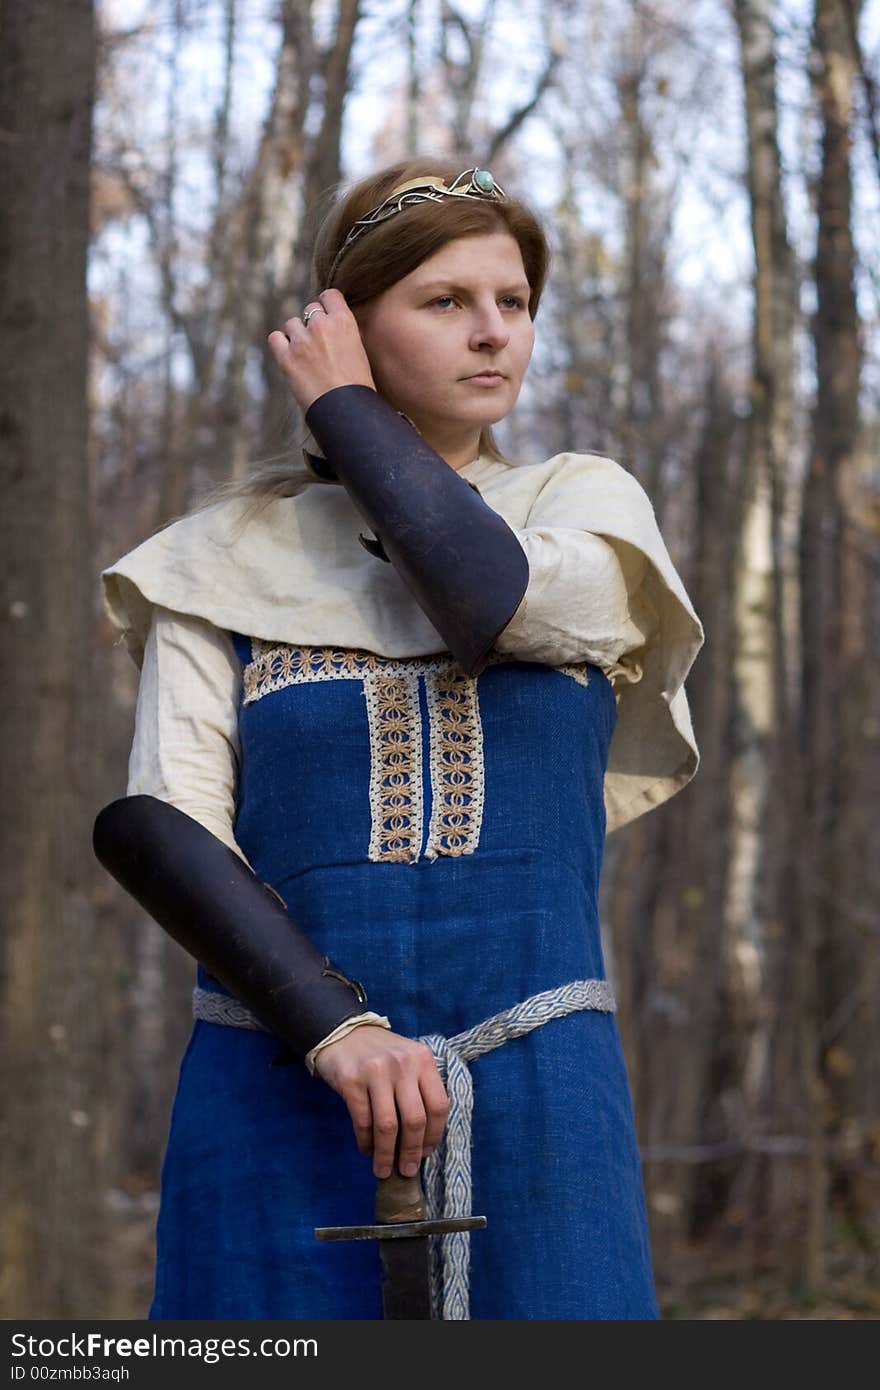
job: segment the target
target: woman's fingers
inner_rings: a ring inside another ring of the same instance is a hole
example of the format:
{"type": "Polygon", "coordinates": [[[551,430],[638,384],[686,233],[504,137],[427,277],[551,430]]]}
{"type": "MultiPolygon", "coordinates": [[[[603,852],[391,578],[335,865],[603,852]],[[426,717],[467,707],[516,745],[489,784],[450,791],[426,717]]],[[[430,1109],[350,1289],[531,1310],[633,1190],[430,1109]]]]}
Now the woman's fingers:
{"type": "Polygon", "coordinates": [[[386,1077],[382,1077],[373,1082],[370,1088],[370,1097],[373,1119],[373,1171],[376,1178],[384,1178],[390,1175],[393,1167],[398,1135],[398,1120],[395,1102],[394,1089],[386,1077]]]}
{"type": "MultiPolygon", "coordinates": [[[[290,376],[290,369],[295,364],[291,352],[297,341],[297,331],[294,325],[297,321],[288,319],[283,331],[275,330],[268,335],[267,342],[276,361],[286,375],[290,376]]],[[[299,325],[302,334],[307,331],[300,321],[299,325]]]]}
{"type": "Polygon", "coordinates": [[[329,316],[345,311],[351,313],[344,296],[339,290],[331,288],[320,291],[316,301],[322,305],[329,316]]]}
{"type": "Polygon", "coordinates": [[[449,1099],[430,1050],[425,1048],[429,1055],[430,1064],[426,1063],[423,1069],[420,1082],[423,1102],[427,1118],[423,1140],[424,1154],[430,1153],[439,1143],[444,1133],[449,1111],[449,1099]]]}
{"type": "Polygon", "coordinates": [[[399,1171],[405,1176],[411,1176],[417,1172],[421,1161],[426,1127],[426,1112],[417,1076],[410,1076],[398,1083],[396,1094],[397,1109],[400,1123],[397,1153],[399,1171]]]}
{"type": "Polygon", "coordinates": [[[344,1097],[350,1114],[359,1151],[365,1156],[371,1155],[373,1148],[373,1118],[369,1091],[366,1086],[351,1086],[346,1089],[344,1097]]]}
{"type": "Polygon", "coordinates": [[[315,399],[338,386],[354,384],[376,389],[370,365],[355,316],[348,307],[342,294],[336,290],[327,290],[305,307],[315,309],[307,326],[299,315],[288,319],[281,330],[273,330],[267,337],[269,348],[288,383],[304,414],[315,399]]]}
{"type": "Polygon", "coordinates": [[[376,1178],[388,1177],[392,1170],[396,1159],[399,1170],[404,1176],[410,1176],[417,1172],[421,1160],[427,1119],[418,1075],[414,1067],[400,1069],[400,1073],[393,1080],[385,1073],[377,1074],[370,1087],[370,1100],[373,1122],[373,1167],[376,1178]]]}
{"type": "Polygon", "coordinates": [[[279,360],[280,354],[285,353],[289,347],[289,340],[286,334],[280,330],[274,330],[268,336],[267,341],[274,356],[279,360]]]}
{"type": "Polygon", "coordinates": [[[389,1176],[396,1156],[402,1172],[416,1172],[421,1158],[435,1148],[442,1136],[448,1114],[449,1102],[431,1050],[426,1044],[376,1027],[366,1026],[352,1030],[346,1037],[325,1047],[316,1060],[316,1072],[342,1096],[349,1109],[360,1153],[373,1155],[373,1166],[376,1177],[389,1176]]]}
{"type": "Polygon", "coordinates": [[[268,336],[270,345],[274,336],[279,338],[278,346],[281,351],[298,341],[302,341],[311,333],[314,337],[314,331],[323,319],[337,318],[343,315],[354,319],[341,293],[335,290],[325,290],[315,299],[310,300],[304,307],[301,314],[293,316],[285,322],[283,332],[276,330],[268,336]],[[311,310],[308,325],[305,321],[304,315],[311,310]]]}
{"type": "Polygon", "coordinates": [[[396,1133],[392,1133],[391,1111],[387,1091],[383,1090],[379,1106],[383,1123],[376,1124],[377,1103],[372,1089],[371,1096],[374,1120],[374,1169],[377,1177],[388,1175],[396,1153],[399,1170],[405,1177],[417,1173],[422,1158],[432,1152],[442,1137],[448,1115],[449,1101],[430,1049],[425,1044],[415,1044],[407,1058],[408,1066],[399,1076],[391,1089],[397,1123],[396,1133]],[[375,1160],[376,1149],[382,1161],[375,1160]]]}

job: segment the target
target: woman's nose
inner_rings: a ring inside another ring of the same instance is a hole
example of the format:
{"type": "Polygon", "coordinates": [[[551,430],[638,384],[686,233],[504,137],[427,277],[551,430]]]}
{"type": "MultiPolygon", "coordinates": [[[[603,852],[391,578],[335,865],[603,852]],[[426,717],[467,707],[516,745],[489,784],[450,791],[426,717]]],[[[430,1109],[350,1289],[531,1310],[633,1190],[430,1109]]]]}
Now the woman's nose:
{"type": "Polygon", "coordinates": [[[476,312],[472,335],[473,339],[479,344],[488,343],[495,345],[505,345],[509,338],[509,326],[506,322],[500,309],[496,305],[476,312]]]}

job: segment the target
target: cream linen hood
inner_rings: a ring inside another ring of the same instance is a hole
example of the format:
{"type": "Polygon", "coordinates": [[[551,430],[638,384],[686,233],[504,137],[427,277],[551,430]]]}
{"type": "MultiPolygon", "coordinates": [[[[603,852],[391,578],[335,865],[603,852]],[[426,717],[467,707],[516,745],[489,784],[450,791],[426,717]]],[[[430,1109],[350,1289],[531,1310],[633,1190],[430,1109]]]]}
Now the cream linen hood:
{"type": "MultiPolygon", "coordinates": [[[[155,534],[103,572],[105,608],[139,668],[155,605],[208,620],[215,626],[270,641],[296,644],[362,648],[386,657],[423,656],[446,651],[445,644],[393,567],[365,551],[357,534],[369,530],[342,485],[313,482],[299,496],[274,500],[261,514],[246,518],[247,502],[226,502],[183,518],[155,534]]],[[[662,539],[649,498],[634,477],[610,458],[565,452],[537,465],[513,466],[481,456],[459,470],[513,529],[575,527],[634,547],[648,559],[640,592],[640,610],[656,616],[645,645],[636,654],[642,678],[618,687],[617,722],[610,748],[604,791],[608,834],[669,798],[691,780],[700,763],[683,682],[704,640],[704,632],[662,539]]]]}

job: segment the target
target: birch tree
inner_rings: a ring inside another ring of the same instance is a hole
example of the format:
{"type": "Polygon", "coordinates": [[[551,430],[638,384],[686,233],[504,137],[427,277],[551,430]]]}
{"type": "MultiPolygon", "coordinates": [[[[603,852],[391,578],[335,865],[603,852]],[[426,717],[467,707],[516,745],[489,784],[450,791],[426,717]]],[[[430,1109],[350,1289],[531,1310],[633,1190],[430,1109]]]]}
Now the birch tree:
{"type": "MultiPolygon", "coordinates": [[[[736,740],[731,771],[731,828],[725,917],[741,1064],[741,1132],[752,1139],[761,1132],[763,1102],[769,1079],[770,1046],[773,1028],[766,849],[771,808],[772,742],[779,724],[777,694],[783,683],[780,672],[776,557],[786,465],[793,451],[794,333],[796,318],[796,277],[787,233],[781,181],[773,26],[774,0],[736,0],[734,11],[741,44],[748,151],[748,182],[754,255],[753,377],[739,550],[735,583],[735,621],[732,666],[736,703],[736,740]]],[[[753,1151],[743,1162],[738,1184],[738,1198],[756,1211],[759,1160],[753,1151]]]]}
{"type": "Polygon", "coordinates": [[[860,440],[860,342],[854,280],[855,258],[852,229],[851,135],[854,86],[859,72],[850,21],[853,8],[846,0],[815,0],[813,81],[821,117],[821,157],[817,191],[817,230],[814,269],[817,308],[813,320],[817,388],[802,520],[802,693],[801,750],[804,767],[806,831],[803,853],[800,945],[805,983],[802,1028],[803,1066],[813,1094],[809,1201],[803,1261],[809,1286],[819,1288],[825,1281],[825,1228],[829,1177],[825,1156],[826,1120],[830,1138],[845,1132],[848,1119],[859,1111],[853,1094],[855,1066],[844,1065],[869,1038],[860,1025],[860,1011],[840,1018],[840,1005],[859,992],[861,969],[867,956],[876,979],[877,949],[838,906],[848,900],[855,839],[862,839],[863,808],[849,807],[847,778],[854,770],[853,730],[866,712],[855,680],[865,645],[858,635],[864,609],[850,609],[859,572],[846,566],[846,492],[857,465],[860,440]],[[822,1021],[836,1017],[837,1027],[822,1034],[822,1021]]]}

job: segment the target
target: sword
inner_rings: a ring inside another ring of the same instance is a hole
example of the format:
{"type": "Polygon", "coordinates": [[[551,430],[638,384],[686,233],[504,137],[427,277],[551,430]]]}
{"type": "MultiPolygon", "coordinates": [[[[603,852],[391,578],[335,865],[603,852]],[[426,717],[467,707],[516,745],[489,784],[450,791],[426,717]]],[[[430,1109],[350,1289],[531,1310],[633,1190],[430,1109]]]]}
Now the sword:
{"type": "Polygon", "coordinates": [[[378,1239],[382,1274],[383,1319],[432,1319],[428,1236],[483,1228],[488,1224],[485,1215],[426,1220],[426,1202],[419,1171],[410,1178],[400,1174],[396,1159],[390,1177],[378,1180],[375,1209],[375,1225],[314,1228],[315,1239],[326,1241],[378,1239]]]}

